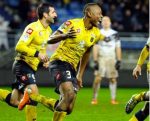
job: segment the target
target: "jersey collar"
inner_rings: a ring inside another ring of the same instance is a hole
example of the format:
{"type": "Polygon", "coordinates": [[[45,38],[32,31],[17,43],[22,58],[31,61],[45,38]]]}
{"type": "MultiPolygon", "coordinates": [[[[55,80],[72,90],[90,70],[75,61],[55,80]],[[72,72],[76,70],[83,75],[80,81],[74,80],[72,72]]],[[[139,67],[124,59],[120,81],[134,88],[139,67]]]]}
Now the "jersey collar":
{"type": "Polygon", "coordinates": [[[37,22],[38,26],[39,29],[43,30],[47,29],[45,28],[44,27],[38,18],[37,22]]]}

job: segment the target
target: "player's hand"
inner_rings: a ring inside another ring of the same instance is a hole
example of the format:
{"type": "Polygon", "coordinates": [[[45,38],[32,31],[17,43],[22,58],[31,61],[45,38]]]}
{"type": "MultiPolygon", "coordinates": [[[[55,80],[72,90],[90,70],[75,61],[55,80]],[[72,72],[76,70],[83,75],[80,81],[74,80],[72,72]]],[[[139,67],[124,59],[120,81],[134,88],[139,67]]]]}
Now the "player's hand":
{"type": "Polygon", "coordinates": [[[117,60],[116,64],[115,65],[116,70],[120,70],[121,65],[121,61],[117,60]]]}
{"type": "Polygon", "coordinates": [[[138,76],[141,75],[141,66],[139,65],[137,65],[134,69],[132,74],[134,78],[134,79],[138,79],[138,76]]]}
{"type": "Polygon", "coordinates": [[[76,38],[76,32],[73,27],[71,28],[70,28],[68,32],[66,34],[67,38],[76,38]]]}
{"type": "Polygon", "coordinates": [[[43,63],[43,67],[48,68],[49,66],[49,61],[45,62],[47,63],[43,63]]]}
{"type": "Polygon", "coordinates": [[[44,54],[40,52],[39,51],[38,57],[41,61],[41,62],[45,63],[49,61],[49,59],[47,55],[48,54],[44,54]]]}
{"type": "Polygon", "coordinates": [[[82,82],[82,77],[78,75],[77,76],[77,81],[78,87],[79,89],[83,87],[82,82]]]}

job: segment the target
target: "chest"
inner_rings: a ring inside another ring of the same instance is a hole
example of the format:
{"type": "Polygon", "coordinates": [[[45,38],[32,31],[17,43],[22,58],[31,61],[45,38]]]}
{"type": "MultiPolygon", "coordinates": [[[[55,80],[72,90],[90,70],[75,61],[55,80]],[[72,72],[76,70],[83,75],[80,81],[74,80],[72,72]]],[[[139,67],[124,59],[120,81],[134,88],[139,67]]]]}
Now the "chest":
{"type": "Polygon", "coordinates": [[[99,45],[102,49],[102,47],[109,48],[115,48],[116,44],[116,41],[114,40],[112,40],[108,42],[102,41],[99,42],[99,45]]]}
{"type": "Polygon", "coordinates": [[[76,27],[75,30],[77,33],[77,35],[75,39],[74,38],[75,43],[80,45],[82,47],[88,47],[86,48],[93,46],[97,41],[98,36],[97,35],[94,31],[95,30],[85,30],[85,28],[76,27]]]}
{"type": "Polygon", "coordinates": [[[34,33],[33,44],[39,45],[43,45],[44,46],[47,42],[51,34],[51,32],[47,30],[38,30],[34,33]]]}

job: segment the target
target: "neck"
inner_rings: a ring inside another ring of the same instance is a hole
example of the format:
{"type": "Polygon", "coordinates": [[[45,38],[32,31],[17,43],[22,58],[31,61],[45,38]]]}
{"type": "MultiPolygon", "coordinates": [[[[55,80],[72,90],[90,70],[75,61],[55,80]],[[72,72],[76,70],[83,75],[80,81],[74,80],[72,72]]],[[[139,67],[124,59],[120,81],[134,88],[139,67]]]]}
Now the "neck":
{"type": "Polygon", "coordinates": [[[40,20],[40,21],[44,28],[47,28],[49,25],[48,21],[47,23],[46,20],[42,19],[40,19],[40,20]]]}
{"type": "Polygon", "coordinates": [[[84,18],[83,21],[84,21],[84,25],[87,30],[92,29],[92,27],[93,27],[88,18],[84,18]]]}
{"type": "Polygon", "coordinates": [[[105,31],[109,30],[111,28],[104,28],[105,31]]]}

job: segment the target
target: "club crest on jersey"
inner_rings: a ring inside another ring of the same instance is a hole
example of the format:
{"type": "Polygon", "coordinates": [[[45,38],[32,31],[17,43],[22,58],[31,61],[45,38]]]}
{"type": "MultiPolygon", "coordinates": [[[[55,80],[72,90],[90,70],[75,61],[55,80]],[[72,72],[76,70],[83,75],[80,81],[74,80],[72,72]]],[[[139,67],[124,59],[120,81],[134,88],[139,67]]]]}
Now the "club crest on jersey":
{"type": "Polygon", "coordinates": [[[95,38],[95,34],[91,34],[91,37],[90,42],[93,42],[95,38]]]}
{"type": "Polygon", "coordinates": [[[26,33],[31,34],[32,34],[33,30],[34,29],[28,28],[26,32],[26,33]]]}
{"type": "Polygon", "coordinates": [[[72,24],[72,22],[70,21],[66,21],[65,24],[66,25],[68,26],[72,24]]]}
{"type": "Polygon", "coordinates": [[[90,42],[93,42],[94,38],[92,37],[91,36],[90,42]]]}

